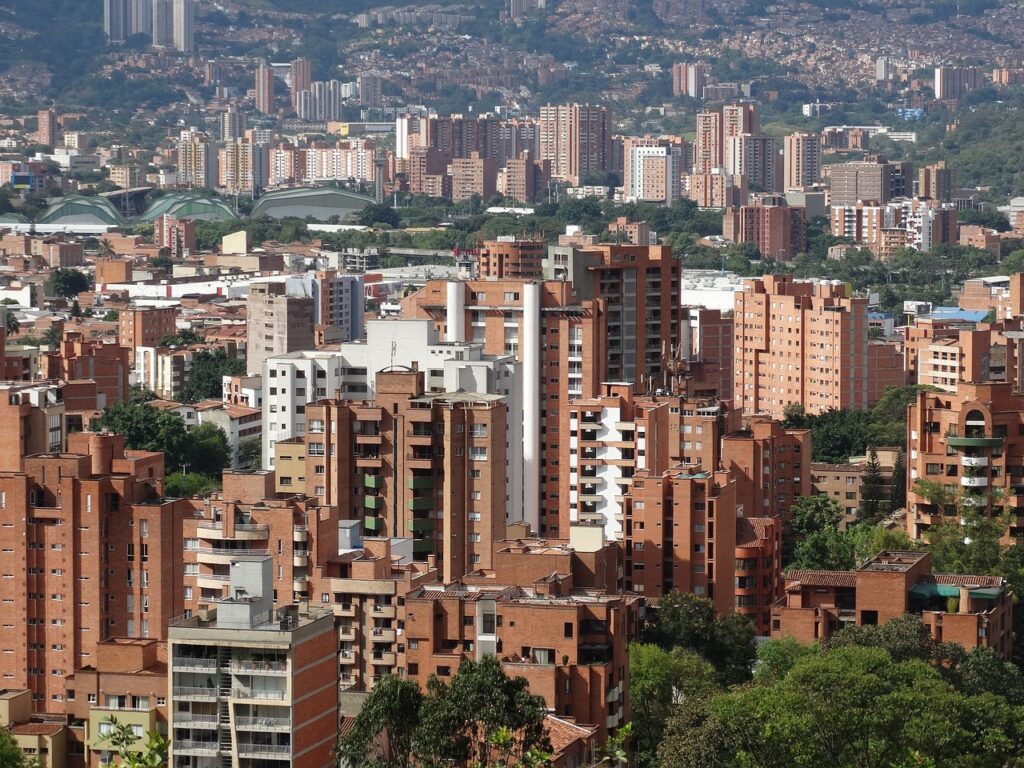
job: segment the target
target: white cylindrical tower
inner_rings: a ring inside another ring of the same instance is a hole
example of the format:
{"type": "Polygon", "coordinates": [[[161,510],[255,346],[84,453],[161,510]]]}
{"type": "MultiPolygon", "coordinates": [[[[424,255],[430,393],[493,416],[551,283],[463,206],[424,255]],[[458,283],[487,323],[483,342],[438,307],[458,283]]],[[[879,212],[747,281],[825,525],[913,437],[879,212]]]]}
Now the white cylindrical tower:
{"type": "Polygon", "coordinates": [[[528,522],[534,532],[539,531],[540,505],[541,446],[541,386],[542,364],[541,331],[541,283],[533,282],[524,284],[522,337],[521,343],[523,371],[523,436],[524,502],[523,507],[524,521],[528,522]]]}
{"type": "Polygon", "coordinates": [[[446,323],[447,327],[446,342],[466,342],[465,329],[465,285],[460,282],[452,281],[447,283],[446,312],[446,323]]]}

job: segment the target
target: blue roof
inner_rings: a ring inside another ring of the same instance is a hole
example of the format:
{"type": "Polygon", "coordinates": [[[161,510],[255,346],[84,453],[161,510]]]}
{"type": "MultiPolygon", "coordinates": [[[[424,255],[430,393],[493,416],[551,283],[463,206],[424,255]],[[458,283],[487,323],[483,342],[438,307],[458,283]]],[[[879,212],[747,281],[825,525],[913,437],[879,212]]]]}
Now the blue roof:
{"type": "Polygon", "coordinates": [[[934,307],[931,312],[926,315],[926,317],[937,319],[954,320],[958,320],[977,323],[983,321],[989,313],[987,311],[975,310],[965,310],[955,307],[934,307]]]}

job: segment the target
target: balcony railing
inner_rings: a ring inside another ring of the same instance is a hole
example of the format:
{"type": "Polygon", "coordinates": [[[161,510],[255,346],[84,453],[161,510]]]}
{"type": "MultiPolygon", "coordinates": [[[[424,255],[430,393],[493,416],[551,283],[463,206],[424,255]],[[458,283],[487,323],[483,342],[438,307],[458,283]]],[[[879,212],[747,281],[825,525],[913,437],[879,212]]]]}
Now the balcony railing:
{"type": "Polygon", "coordinates": [[[239,755],[253,754],[262,755],[278,755],[285,756],[289,755],[292,747],[285,745],[247,744],[236,744],[236,749],[239,755]]]}
{"type": "Polygon", "coordinates": [[[235,717],[236,726],[242,728],[291,728],[291,720],[287,718],[255,717],[235,717]]]}
{"type": "Polygon", "coordinates": [[[176,697],[199,697],[213,699],[217,699],[217,691],[213,688],[198,687],[178,686],[174,686],[172,690],[172,695],[176,697]]]}
{"type": "Polygon", "coordinates": [[[210,555],[235,556],[265,556],[269,553],[266,549],[246,548],[236,548],[232,549],[205,547],[199,547],[198,549],[190,551],[198,551],[199,554],[210,555]]]}
{"type": "Polygon", "coordinates": [[[172,662],[174,670],[187,670],[191,669],[208,671],[217,669],[217,659],[203,659],[195,658],[175,657],[172,662]]]}
{"type": "Polygon", "coordinates": [[[233,672],[251,673],[254,672],[287,672],[287,663],[283,661],[250,661],[232,660],[229,664],[229,669],[233,672]]]}
{"type": "Polygon", "coordinates": [[[262,690],[232,689],[231,694],[232,698],[248,699],[281,700],[285,698],[285,690],[270,690],[264,689],[262,690]]]}

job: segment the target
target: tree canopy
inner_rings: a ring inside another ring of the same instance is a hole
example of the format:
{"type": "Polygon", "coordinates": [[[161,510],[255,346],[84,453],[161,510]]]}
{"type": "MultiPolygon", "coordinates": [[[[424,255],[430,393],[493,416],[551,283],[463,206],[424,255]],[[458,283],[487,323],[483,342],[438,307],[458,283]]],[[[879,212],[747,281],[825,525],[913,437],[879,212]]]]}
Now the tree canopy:
{"type": "Polygon", "coordinates": [[[432,675],[424,693],[414,681],[390,676],[383,679],[368,696],[349,733],[338,741],[335,754],[350,764],[371,768],[403,768],[417,763],[432,766],[454,765],[505,766],[539,764],[550,747],[544,725],[547,708],[542,699],[529,693],[528,683],[524,678],[508,677],[496,657],[486,656],[481,661],[465,660],[448,683],[432,675]]]}
{"type": "Polygon", "coordinates": [[[909,616],[880,626],[842,630],[823,648],[803,647],[790,640],[772,641],[761,648],[758,673],[751,686],[683,700],[668,719],[657,755],[663,768],[813,768],[824,765],[852,768],[930,764],[960,768],[1001,768],[1024,755],[1024,732],[1021,728],[1020,673],[986,649],[967,654],[958,646],[951,648],[933,642],[918,618],[909,616]]]}

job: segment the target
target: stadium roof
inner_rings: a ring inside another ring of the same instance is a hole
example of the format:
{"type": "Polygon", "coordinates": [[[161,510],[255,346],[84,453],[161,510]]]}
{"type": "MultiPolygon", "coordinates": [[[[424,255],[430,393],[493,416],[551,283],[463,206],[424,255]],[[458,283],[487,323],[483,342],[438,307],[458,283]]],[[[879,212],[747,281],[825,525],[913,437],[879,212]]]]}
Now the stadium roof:
{"type": "Polygon", "coordinates": [[[260,198],[252,212],[252,219],[264,216],[275,218],[295,217],[304,219],[309,218],[319,221],[326,222],[335,217],[344,218],[350,214],[361,210],[374,202],[373,198],[346,190],[330,187],[301,187],[270,192],[260,198]]]}
{"type": "Polygon", "coordinates": [[[60,199],[50,206],[38,220],[38,224],[67,225],[81,224],[96,225],[123,226],[126,222],[119,212],[107,199],[96,196],[90,197],[74,194],[60,199]]]}
{"type": "Polygon", "coordinates": [[[141,220],[149,222],[162,215],[167,215],[178,218],[185,218],[208,221],[232,221],[238,218],[228,205],[223,200],[198,192],[175,192],[161,196],[155,200],[141,216],[141,220]]]}

